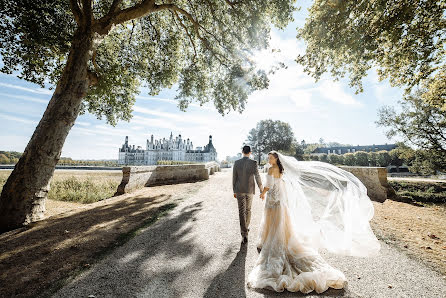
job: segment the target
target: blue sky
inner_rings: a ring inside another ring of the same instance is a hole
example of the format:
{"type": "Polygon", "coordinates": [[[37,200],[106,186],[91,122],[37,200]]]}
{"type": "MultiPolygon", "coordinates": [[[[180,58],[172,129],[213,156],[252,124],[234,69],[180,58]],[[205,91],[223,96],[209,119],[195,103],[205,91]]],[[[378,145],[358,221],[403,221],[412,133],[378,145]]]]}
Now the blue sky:
{"type": "MultiPolygon", "coordinates": [[[[311,1],[301,1],[302,8],[295,16],[295,21],[283,31],[274,29],[272,33],[271,46],[282,50],[274,55],[268,50],[258,53],[256,57],[262,66],[267,66],[277,60],[284,61],[288,67],[279,71],[271,77],[270,87],[266,90],[257,91],[250,96],[245,111],[241,114],[234,111],[223,117],[217,112],[212,103],[202,107],[192,104],[185,113],[180,111],[174,99],[176,90],[164,90],[156,97],[148,96],[147,90],[142,89],[134,107],[133,117],[129,123],[124,121],[120,122],[114,127],[88,113],[78,117],[63,147],[62,156],[77,159],[118,159],[118,149],[124,141],[125,135],[129,136],[129,143],[145,147],[145,143],[152,133],[157,138],[169,137],[171,131],[175,135],[181,134],[183,138],[190,138],[195,146],[204,146],[208,141],[208,136],[212,135],[219,159],[238,153],[250,129],[254,127],[258,121],[265,119],[281,120],[289,123],[293,129],[297,139],[315,143],[321,138],[328,142],[333,141],[357,145],[380,144],[393,142],[385,137],[383,128],[376,126],[378,108],[383,105],[395,105],[402,95],[401,89],[391,87],[387,81],[379,82],[376,74],[373,70],[364,81],[364,92],[356,96],[346,80],[335,82],[327,74],[317,83],[310,77],[302,72],[302,68],[293,61],[298,54],[304,52],[304,43],[295,39],[296,27],[303,25],[307,12],[306,8],[311,1]]],[[[12,75],[0,74],[0,125],[3,129],[0,134],[0,150],[12,150],[22,152],[26,146],[46,108],[52,92],[36,85],[19,79],[12,75]]]]}

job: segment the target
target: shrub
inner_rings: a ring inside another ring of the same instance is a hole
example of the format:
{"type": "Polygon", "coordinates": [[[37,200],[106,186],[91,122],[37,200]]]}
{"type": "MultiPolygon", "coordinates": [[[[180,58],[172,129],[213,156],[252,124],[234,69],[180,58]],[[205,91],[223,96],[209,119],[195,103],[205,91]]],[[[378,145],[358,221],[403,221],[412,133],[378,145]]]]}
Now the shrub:
{"type": "Polygon", "coordinates": [[[369,165],[369,161],[367,152],[363,151],[358,151],[354,153],[354,161],[355,165],[360,166],[367,166],[369,165]]]}

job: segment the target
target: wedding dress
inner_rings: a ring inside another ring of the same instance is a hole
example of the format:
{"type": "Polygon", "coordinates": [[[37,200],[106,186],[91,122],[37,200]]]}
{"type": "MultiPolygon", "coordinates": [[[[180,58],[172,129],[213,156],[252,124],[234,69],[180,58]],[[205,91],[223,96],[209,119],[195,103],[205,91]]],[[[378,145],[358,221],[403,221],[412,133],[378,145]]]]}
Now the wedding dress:
{"type": "Polygon", "coordinates": [[[326,291],[329,287],[339,289],[345,286],[346,278],[343,273],[326,262],[318,252],[323,249],[336,254],[356,256],[369,256],[376,255],[380,249],[380,245],[369,225],[369,221],[373,216],[373,207],[364,185],[354,175],[331,164],[315,161],[297,161],[294,157],[285,156],[277,152],[284,169],[282,176],[278,178],[267,174],[265,185],[268,189],[257,245],[261,250],[254,268],[248,276],[248,286],[254,288],[269,288],[282,293],[285,289],[292,292],[310,293],[314,290],[318,293],[326,291]]]}

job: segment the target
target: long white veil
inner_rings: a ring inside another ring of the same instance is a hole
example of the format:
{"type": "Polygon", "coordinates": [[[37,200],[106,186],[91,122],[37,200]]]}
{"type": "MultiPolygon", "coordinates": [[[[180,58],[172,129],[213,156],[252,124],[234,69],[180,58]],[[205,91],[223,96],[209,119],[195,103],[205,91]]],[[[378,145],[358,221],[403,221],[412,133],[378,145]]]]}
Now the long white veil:
{"type": "Polygon", "coordinates": [[[374,212],[373,204],[367,194],[367,189],[358,178],[349,172],[328,163],[316,161],[299,161],[292,157],[277,153],[284,168],[283,175],[286,192],[286,199],[284,203],[288,208],[291,224],[300,242],[310,248],[318,249],[326,249],[332,253],[362,257],[376,255],[380,248],[380,244],[373,232],[369,223],[373,216],[374,212]]]}

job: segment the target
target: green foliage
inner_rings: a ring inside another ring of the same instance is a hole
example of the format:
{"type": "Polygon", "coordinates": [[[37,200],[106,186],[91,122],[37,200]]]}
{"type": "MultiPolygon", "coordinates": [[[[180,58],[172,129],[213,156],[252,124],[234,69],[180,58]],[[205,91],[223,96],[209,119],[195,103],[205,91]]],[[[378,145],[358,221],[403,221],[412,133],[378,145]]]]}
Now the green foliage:
{"type": "Polygon", "coordinates": [[[324,162],[328,162],[328,155],[326,154],[321,154],[319,157],[319,161],[324,162]]]}
{"type": "Polygon", "coordinates": [[[296,143],[295,151],[295,155],[294,155],[296,159],[301,161],[304,160],[304,148],[302,144],[300,144],[296,143]]]}
{"type": "MultiPolygon", "coordinates": [[[[71,47],[78,35],[90,34],[94,40],[93,56],[88,65],[89,72],[98,76],[98,83],[90,87],[82,103],[80,114],[89,112],[101,119],[105,117],[108,123],[115,126],[119,120],[130,120],[135,97],[141,85],[147,87],[150,95],[156,95],[164,88],[177,87],[178,107],[184,111],[193,100],[202,104],[213,101],[217,111],[223,115],[233,110],[241,113],[244,109],[248,95],[255,90],[266,88],[269,84],[268,75],[281,65],[276,65],[271,69],[259,69],[252,58],[255,50],[265,49],[269,44],[271,25],[282,29],[293,19],[292,15],[296,8],[293,0],[265,1],[261,0],[241,1],[210,1],[206,0],[190,1],[179,0],[147,7],[135,1],[120,1],[115,12],[110,11],[112,0],[91,1],[93,25],[75,21],[76,10],[70,7],[70,1],[55,0],[27,1],[1,1],[0,6],[0,53],[3,65],[0,71],[4,73],[18,73],[19,77],[43,86],[47,81],[52,88],[56,85],[65,66],[71,47]],[[133,9],[144,9],[144,13],[119,19],[123,12],[133,9]],[[110,31],[101,31],[102,25],[110,21],[109,15],[114,15],[110,31]]],[[[88,5],[82,5],[80,15],[90,14],[88,5]]]]}
{"type": "Polygon", "coordinates": [[[0,164],[15,164],[18,160],[21,157],[22,153],[14,151],[0,151],[0,164]]]}
{"type": "Polygon", "coordinates": [[[355,157],[353,153],[347,153],[343,155],[344,157],[344,163],[343,163],[344,165],[353,166],[355,165],[356,161],[355,157]]]}
{"type": "Polygon", "coordinates": [[[390,164],[398,167],[403,165],[404,160],[400,158],[400,151],[402,151],[398,148],[394,149],[389,152],[390,158],[390,164]]]}
{"type": "MultiPolygon", "coordinates": [[[[117,160],[74,160],[68,157],[61,157],[56,165],[71,166],[108,166],[112,167],[121,166],[117,162],[117,160]]],[[[16,164],[21,156],[22,156],[22,152],[10,151],[0,151],[0,164],[16,164]]]]}
{"type": "Polygon", "coordinates": [[[299,30],[298,36],[306,41],[307,46],[306,53],[297,57],[297,62],[305,66],[305,71],[319,79],[323,73],[330,72],[336,79],[349,74],[350,78],[350,85],[356,87],[357,93],[362,91],[362,79],[372,67],[377,68],[380,80],[388,78],[393,86],[406,86],[410,89],[424,80],[439,81],[444,87],[444,77],[437,71],[439,66],[443,72],[445,55],[444,46],[446,38],[445,31],[445,12],[446,6],[444,0],[434,1],[417,0],[389,1],[383,0],[367,1],[315,0],[309,11],[310,15],[307,19],[303,29],[299,30]]]}
{"type": "Polygon", "coordinates": [[[408,197],[414,201],[419,202],[442,203],[446,203],[446,183],[420,182],[416,182],[396,181],[392,180],[388,182],[393,188],[399,196],[403,196],[408,197]]]}
{"type": "Polygon", "coordinates": [[[304,152],[305,154],[309,154],[313,152],[316,149],[321,147],[320,144],[316,143],[309,143],[311,144],[306,144],[305,149],[304,147],[304,152]]]}
{"type": "Polygon", "coordinates": [[[377,167],[377,160],[378,156],[376,152],[370,151],[372,152],[368,152],[368,162],[369,166],[375,167],[376,165],[377,167]]]}
{"type": "Polygon", "coordinates": [[[389,165],[390,165],[391,159],[389,152],[384,150],[382,150],[377,152],[377,157],[376,162],[377,166],[381,167],[385,167],[389,165]]]}
{"type": "Polygon", "coordinates": [[[290,150],[294,142],[295,144],[294,134],[291,127],[288,123],[278,120],[274,121],[270,119],[262,120],[258,122],[255,128],[251,129],[247,137],[246,141],[251,147],[253,152],[258,153],[260,152],[265,154],[272,150],[281,151],[285,152],[290,150]]]}
{"type": "Polygon", "coordinates": [[[318,155],[310,155],[309,158],[309,160],[315,161],[319,161],[320,160],[318,155]]]}
{"type": "Polygon", "coordinates": [[[333,154],[329,154],[327,158],[328,158],[328,162],[335,165],[340,165],[344,164],[344,157],[343,155],[333,154]]]}
{"type": "Polygon", "coordinates": [[[402,137],[404,141],[412,144],[420,148],[428,150],[436,150],[446,152],[446,112],[437,107],[426,103],[422,98],[427,90],[417,90],[414,94],[407,97],[404,101],[400,101],[401,107],[401,112],[397,112],[393,107],[385,106],[379,110],[379,120],[375,122],[379,125],[387,128],[386,134],[389,139],[398,136],[402,137]]]}
{"type": "Polygon", "coordinates": [[[355,165],[360,166],[369,166],[369,160],[367,152],[363,151],[358,151],[353,154],[354,158],[354,161],[355,165]]]}
{"type": "Polygon", "coordinates": [[[403,159],[409,166],[410,171],[422,174],[434,174],[438,171],[446,171],[446,112],[439,107],[426,102],[422,97],[430,91],[419,89],[413,94],[407,96],[405,100],[400,102],[402,108],[399,113],[392,107],[385,106],[379,110],[379,119],[376,123],[379,125],[388,128],[386,134],[389,139],[398,136],[403,138],[404,142],[414,145],[418,149],[413,149],[401,143],[399,148],[394,154],[389,157],[395,165],[399,165],[403,159]]]}

